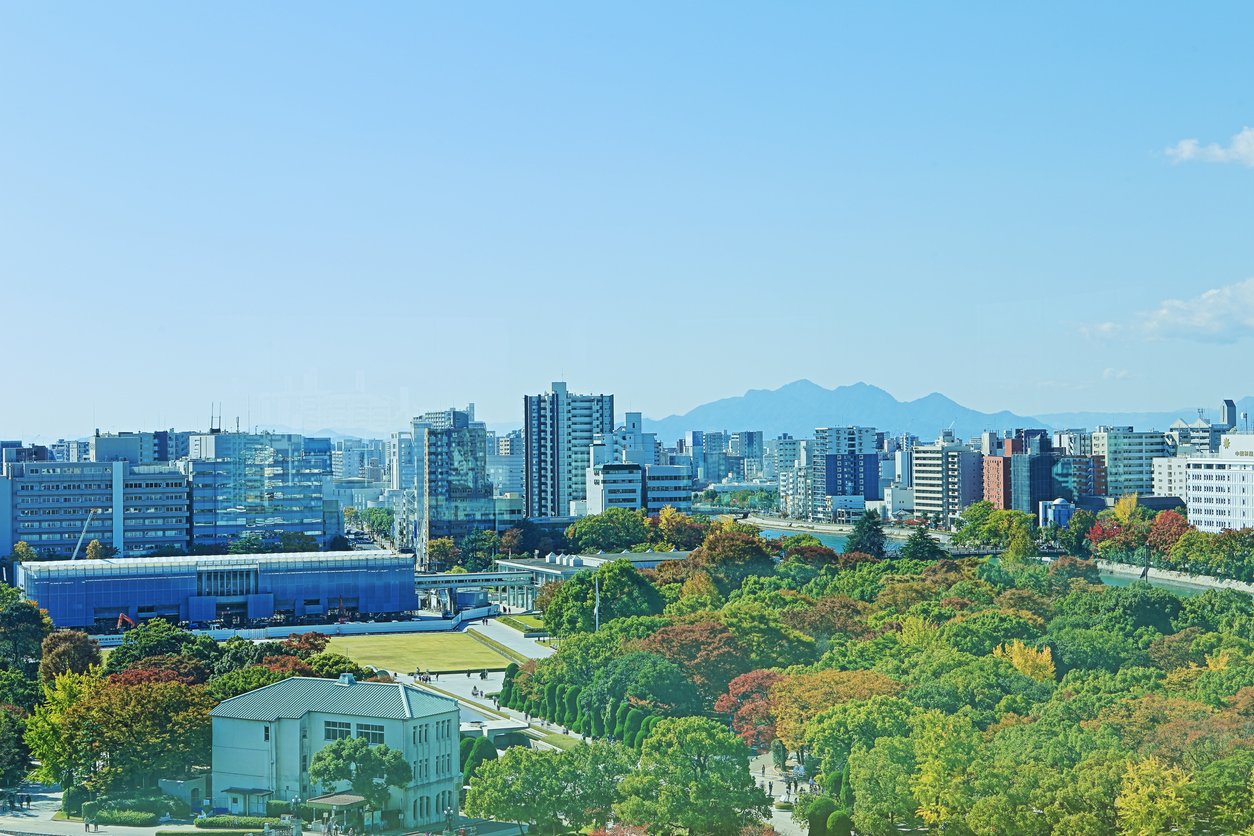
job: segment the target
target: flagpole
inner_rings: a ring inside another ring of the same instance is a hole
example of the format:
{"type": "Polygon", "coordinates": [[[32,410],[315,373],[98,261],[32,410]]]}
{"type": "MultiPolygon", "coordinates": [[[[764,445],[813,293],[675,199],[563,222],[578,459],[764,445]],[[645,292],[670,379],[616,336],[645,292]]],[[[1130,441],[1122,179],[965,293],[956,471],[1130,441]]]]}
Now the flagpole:
{"type": "Polygon", "coordinates": [[[594,575],[595,591],[594,620],[594,632],[599,631],[599,618],[600,596],[599,574],[594,575]]]}

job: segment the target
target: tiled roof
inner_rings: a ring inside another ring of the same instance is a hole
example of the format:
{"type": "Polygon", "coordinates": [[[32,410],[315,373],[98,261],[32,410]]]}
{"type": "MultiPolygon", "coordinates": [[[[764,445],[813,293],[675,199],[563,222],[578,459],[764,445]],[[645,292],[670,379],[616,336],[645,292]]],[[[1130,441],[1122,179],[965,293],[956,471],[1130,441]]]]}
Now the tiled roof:
{"type": "Polygon", "coordinates": [[[405,719],[446,713],[457,708],[457,701],[402,683],[353,682],[349,685],[337,680],[306,677],[292,677],[226,700],[211,711],[213,717],[258,720],[275,720],[281,718],[299,718],[310,712],[389,719],[405,719]]]}

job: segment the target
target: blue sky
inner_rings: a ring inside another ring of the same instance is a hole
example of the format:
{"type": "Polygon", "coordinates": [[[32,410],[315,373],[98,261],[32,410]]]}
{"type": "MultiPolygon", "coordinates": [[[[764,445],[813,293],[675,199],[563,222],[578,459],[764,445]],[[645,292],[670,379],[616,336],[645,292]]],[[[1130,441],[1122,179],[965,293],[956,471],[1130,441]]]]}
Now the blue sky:
{"type": "Polygon", "coordinates": [[[0,249],[8,394],[0,404],[0,436],[48,439],[103,428],[204,427],[213,401],[231,421],[388,429],[412,412],[473,401],[490,422],[518,420],[522,396],[564,377],[575,391],[615,392],[619,407],[661,417],[712,399],[807,377],[828,387],[865,379],[907,399],[938,390],[980,410],[1167,409],[1254,393],[1242,374],[1254,309],[1254,103],[1251,5],[1081,4],[630,4],[0,3],[0,249]]]}

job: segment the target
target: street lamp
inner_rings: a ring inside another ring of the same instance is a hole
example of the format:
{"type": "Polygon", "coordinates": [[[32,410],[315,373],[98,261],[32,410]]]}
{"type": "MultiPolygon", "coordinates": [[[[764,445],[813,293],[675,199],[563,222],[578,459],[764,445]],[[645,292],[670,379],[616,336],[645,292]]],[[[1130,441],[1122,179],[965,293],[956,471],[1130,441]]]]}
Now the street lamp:
{"type": "Polygon", "coordinates": [[[445,815],[446,831],[451,833],[453,829],[455,810],[451,808],[445,808],[444,813],[445,815]]]}

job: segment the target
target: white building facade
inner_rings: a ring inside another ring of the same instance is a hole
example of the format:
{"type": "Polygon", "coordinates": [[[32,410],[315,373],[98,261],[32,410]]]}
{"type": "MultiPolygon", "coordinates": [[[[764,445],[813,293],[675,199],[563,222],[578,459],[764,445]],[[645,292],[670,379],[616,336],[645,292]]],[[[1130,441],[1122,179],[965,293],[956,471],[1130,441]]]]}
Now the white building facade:
{"type": "Polygon", "coordinates": [[[401,826],[409,830],[443,825],[445,808],[457,809],[461,782],[459,758],[459,709],[456,701],[401,683],[356,682],[349,673],[336,680],[293,677],[224,701],[212,710],[212,803],[239,815],[265,815],[265,800],[309,799],[325,791],[346,789],[347,784],[322,788],[309,779],[309,766],[319,750],[341,738],[358,737],[402,752],[410,768],[411,781],[393,789],[386,809],[399,812],[401,826]]]}
{"type": "Polygon", "coordinates": [[[1188,519],[1198,530],[1215,533],[1228,529],[1235,530],[1254,526],[1254,435],[1229,433],[1223,436],[1219,451],[1213,456],[1185,458],[1184,493],[1188,519]]]}

